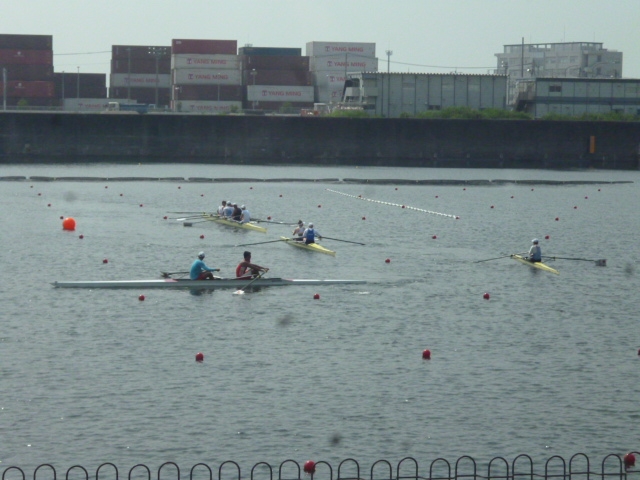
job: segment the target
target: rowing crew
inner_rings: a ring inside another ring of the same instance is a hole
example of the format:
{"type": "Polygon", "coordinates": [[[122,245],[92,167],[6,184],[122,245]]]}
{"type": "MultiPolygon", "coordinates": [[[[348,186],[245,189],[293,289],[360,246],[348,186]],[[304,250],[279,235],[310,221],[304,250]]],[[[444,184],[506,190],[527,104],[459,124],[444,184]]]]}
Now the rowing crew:
{"type": "Polygon", "coordinates": [[[304,241],[305,244],[311,244],[315,243],[315,238],[323,239],[320,233],[314,229],[313,223],[309,223],[307,228],[304,227],[304,222],[300,219],[297,226],[292,233],[295,237],[294,238],[295,241],[304,241]]]}
{"type": "Polygon", "coordinates": [[[542,258],[541,247],[540,247],[538,239],[534,238],[532,241],[532,245],[529,251],[527,259],[531,262],[541,262],[542,258]]]}
{"type": "Polygon", "coordinates": [[[238,204],[233,202],[229,201],[222,200],[221,204],[217,210],[217,214],[221,217],[242,223],[246,223],[250,222],[251,216],[245,205],[238,206],[238,204]]]}
{"type": "MultiPolygon", "coordinates": [[[[236,278],[241,279],[251,279],[269,271],[269,268],[264,267],[251,263],[251,252],[245,251],[243,255],[244,260],[240,262],[236,268],[236,278]]],[[[200,251],[197,258],[192,264],[190,271],[190,280],[214,280],[218,278],[213,275],[213,272],[220,271],[220,268],[211,268],[204,263],[205,253],[200,251]]]]}

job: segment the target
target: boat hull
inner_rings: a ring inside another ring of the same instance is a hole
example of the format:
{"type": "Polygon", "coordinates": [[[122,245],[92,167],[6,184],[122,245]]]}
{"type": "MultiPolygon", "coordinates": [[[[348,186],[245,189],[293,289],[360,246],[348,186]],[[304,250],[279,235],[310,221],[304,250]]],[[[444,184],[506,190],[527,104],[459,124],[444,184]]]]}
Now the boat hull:
{"type": "Polygon", "coordinates": [[[541,262],[532,262],[521,256],[516,254],[510,256],[515,260],[525,264],[533,268],[535,268],[559,275],[559,271],[541,262]]]}
{"type": "MultiPolygon", "coordinates": [[[[58,281],[51,284],[57,288],[120,289],[135,288],[139,289],[164,288],[211,289],[232,288],[241,289],[251,281],[246,279],[224,278],[213,280],[168,279],[133,280],[111,281],[58,281]]],[[[273,278],[262,278],[252,281],[250,288],[261,287],[295,285],[293,286],[325,285],[366,284],[367,282],[363,280],[333,279],[295,279],[273,278]]]]}
{"type": "Polygon", "coordinates": [[[289,238],[280,236],[280,238],[287,243],[292,246],[308,250],[326,254],[333,256],[335,256],[336,252],[328,249],[316,243],[310,244],[305,244],[304,241],[299,241],[293,240],[289,238]]]}
{"type": "Polygon", "coordinates": [[[242,223],[235,221],[221,218],[216,215],[205,214],[203,217],[206,220],[214,222],[223,225],[234,228],[244,229],[258,232],[263,233],[267,233],[267,229],[263,227],[259,226],[252,222],[246,223],[242,223]]]}

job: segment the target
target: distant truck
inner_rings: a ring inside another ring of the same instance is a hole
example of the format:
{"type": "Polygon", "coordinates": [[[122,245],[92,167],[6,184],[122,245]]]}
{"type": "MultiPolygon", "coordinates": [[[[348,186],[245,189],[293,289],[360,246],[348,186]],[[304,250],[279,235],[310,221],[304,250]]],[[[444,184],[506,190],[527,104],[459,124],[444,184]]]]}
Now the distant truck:
{"type": "Polygon", "coordinates": [[[115,101],[110,101],[107,105],[107,112],[128,112],[135,113],[144,114],[149,112],[151,106],[146,104],[130,103],[123,103],[115,101]]]}

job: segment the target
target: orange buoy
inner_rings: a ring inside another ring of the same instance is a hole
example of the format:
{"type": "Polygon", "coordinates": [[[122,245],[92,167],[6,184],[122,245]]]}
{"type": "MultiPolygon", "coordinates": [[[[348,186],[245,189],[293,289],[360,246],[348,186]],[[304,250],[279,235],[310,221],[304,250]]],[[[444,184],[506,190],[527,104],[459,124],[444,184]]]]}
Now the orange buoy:
{"type": "Polygon", "coordinates": [[[320,295],[317,293],[315,293],[313,297],[315,299],[313,300],[317,300],[320,299],[320,295]]]}
{"type": "Polygon", "coordinates": [[[485,300],[489,300],[490,298],[490,294],[488,293],[484,293],[483,297],[485,300]]]}
{"type": "Polygon", "coordinates": [[[422,352],[422,358],[427,360],[431,358],[431,354],[430,350],[426,349],[422,352]]]}
{"type": "Polygon", "coordinates": [[[303,468],[304,472],[307,473],[311,474],[315,473],[316,467],[315,462],[311,460],[309,460],[305,462],[303,468]]]}
{"type": "Polygon", "coordinates": [[[204,356],[202,352],[198,352],[195,356],[195,361],[201,363],[203,362],[204,358],[204,356]]]}
{"type": "Polygon", "coordinates": [[[74,218],[70,217],[63,219],[62,225],[63,229],[68,231],[72,231],[75,230],[76,224],[76,222],[74,218]]]}

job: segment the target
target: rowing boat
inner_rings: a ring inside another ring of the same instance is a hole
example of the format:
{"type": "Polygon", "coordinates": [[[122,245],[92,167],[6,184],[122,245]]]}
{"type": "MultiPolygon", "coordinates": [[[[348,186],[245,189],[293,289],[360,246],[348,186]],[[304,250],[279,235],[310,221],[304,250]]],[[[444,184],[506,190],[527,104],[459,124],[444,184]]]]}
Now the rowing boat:
{"type": "Polygon", "coordinates": [[[203,217],[206,220],[212,221],[219,224],[232,227],[250,230],[263,233],[267,232],[266,228],[259,226],[253,222],[245,223],[241,223],[237,221],[225,219],[220,217],[216,215],[208,214],[204,214],[203,217]]]}
{"type": "MultiPolygon", "coordinates": [[[[87,288],[91,289],[106,288],[116,289],[137,288],[179,288],[200,289],[241,288],[250,281],[246,279],[226,278],[218,278],[214,280],[197,280],[165,278],[167,279],[133,280],[105,281],[56,281],[51,284],[57,288],[87,288]]],[[[274,278],[260,278],[254,280],[250,287],[285,286],[289,285],[306,286],[312,285],[314,286],[343,284],[366,284],[367,282],[363,280],[331,279],[296,279],[274,278]]]]}
{"type": "Polygon", "coordinates": [[[304,241],[297,241],[293,239],[281,236],[280,238],[287,243],[292,246],[330,255],[335,256],[336,252],[328,249],[316,243],[309,244],[305,244],[304,241]]]}
{"type": "Polygon", "coordinates": [[[532,262],[520,255],[514,254],[510,256],[515,260],[535,268],[539,269],[556,274],[559,274],[559,271],[541,262],[532,262]]]}

